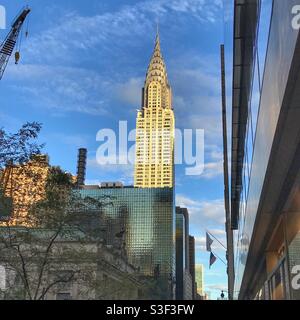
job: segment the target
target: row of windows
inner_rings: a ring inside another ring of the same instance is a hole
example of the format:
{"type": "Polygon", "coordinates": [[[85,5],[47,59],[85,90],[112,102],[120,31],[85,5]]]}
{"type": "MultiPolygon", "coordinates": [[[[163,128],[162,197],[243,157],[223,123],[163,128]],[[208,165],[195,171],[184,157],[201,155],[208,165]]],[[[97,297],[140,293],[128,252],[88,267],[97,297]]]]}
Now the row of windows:
{"type": "Polygon", "coordinates": [[[150,172],[140,172],[136,173],[136,176],[141,179],[142,176],[146,177],[149,176],[153,177],[157,177],[157,179],[160,179],[162,174],[164,178],[165,177],[170,177],[172,173],[171,171],[162,172],[156,171],[158,172],[151,172],[151,174],[150,176],[150,172]]]}
{"type": "Polygon", "coordinates": [[[258,27],[258,35],[254,50],[254,61],[251,92],[248,103],[248,110],[249,114],[245,142],[244,158],[243,169],[243,180],[241,193],[240,206],[239,212],[240,212],[239,230],[235,235],[235,245],[236,251],[235,255],[236,259],[235,263],[236,267],[236,278],[237,288],[241,280],[242,268],[240,264],[240,250],[242,250],[242,244],[240,240],[243,238],[246,216],[247,205],[252,167],[253,153],[255,142],[255,138],[259,109],[264,70],[268,38],[272,8],[272,0],[260,1],[260,17],[258,27]]]}
{"type": "Polygon", "coordinates": [[[169,142],[157,144],[153,143],[151,146],[146,140],[146,142],[142,141],[139,141],[139,145],[135,148],[137,148],[137,153],[148,153],[156,150],[157,152],[172,151],[173,149],[173,144],[172,144],[169,142]]]}
{"type": "Polygon", "coordinates": [[[156,168],[160,168],[164,169],[164,170],[169,168],[169,165],[168,164],[164,164],[160,163],[158,164],[146,164],[145,167],[148,168],[152,169],[156,168]]]}

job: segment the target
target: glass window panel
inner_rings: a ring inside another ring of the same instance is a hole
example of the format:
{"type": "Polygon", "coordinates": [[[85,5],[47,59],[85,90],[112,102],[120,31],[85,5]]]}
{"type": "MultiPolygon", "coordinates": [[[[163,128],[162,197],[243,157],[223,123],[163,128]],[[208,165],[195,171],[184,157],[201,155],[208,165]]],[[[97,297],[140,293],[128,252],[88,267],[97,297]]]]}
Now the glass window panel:
{"type": "Polygon", "coordinates": [[[257,42],[258,50],[259,67],[260,75],[260,83],[262,83],[262,79],[264,70],[265,62],[267,47],[269,33],[272,10],[272,8],[273,0],[261,0],[261,6],[260,19],[258,33],[258,44],[257,42]]]}
{"type": "MultiPolygon", "coordinates": [[[[258,116],[260,99],[260,85],[259,80],[258,65],[257,60],[255,64],[253,83],[252,87],[251,102],[250,106],[251,116],[250,121],[252,121],[251,128],[252,141],[254,142],[258,116]]],[[[252,162],[252,155],[251,157],[251,164],[252,162]]]]}

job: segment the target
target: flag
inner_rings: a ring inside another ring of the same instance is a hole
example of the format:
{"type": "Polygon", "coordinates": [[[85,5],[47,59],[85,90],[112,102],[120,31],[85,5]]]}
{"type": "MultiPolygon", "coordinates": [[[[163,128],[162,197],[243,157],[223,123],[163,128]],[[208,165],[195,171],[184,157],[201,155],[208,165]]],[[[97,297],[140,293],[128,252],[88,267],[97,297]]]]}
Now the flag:
{"type": "Polygon", "coordinates": [[[210,255],[210,261],[209,268],[211,268],[211,267],[215,262],[217,259],[215,255],[211,252],[210,255]]]}
{"type": "Polygon", "coordinates": [[[206,250],[210,252],[211,252],[211,246],[213,242],[213,241],[207,232],[206,233],[206,250]]]}

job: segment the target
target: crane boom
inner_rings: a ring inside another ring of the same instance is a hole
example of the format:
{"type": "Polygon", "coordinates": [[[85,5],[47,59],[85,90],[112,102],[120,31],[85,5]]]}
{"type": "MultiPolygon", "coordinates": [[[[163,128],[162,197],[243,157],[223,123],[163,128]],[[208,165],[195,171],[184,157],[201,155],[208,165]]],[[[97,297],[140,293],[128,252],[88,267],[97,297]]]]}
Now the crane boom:
{"type": "Polygon", "coordinates": [[[27,16],[30,12],[31,11],[29,8],[25,8],[20,14],[14,21],[12,24],[12,27],[9,33],[6,38],[0,46],[0,81],[2,78],[5,70],[11,55],[12,55],[15,46],[22,26],[27,16]]]}

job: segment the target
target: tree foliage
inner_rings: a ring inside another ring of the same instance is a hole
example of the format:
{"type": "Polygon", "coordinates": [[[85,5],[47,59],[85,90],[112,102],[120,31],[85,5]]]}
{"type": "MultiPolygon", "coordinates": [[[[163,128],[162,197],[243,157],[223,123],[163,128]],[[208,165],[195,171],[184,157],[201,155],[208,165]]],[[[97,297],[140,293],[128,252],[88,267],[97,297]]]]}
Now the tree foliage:
{"type": "Polygon", "coordinates": [[[19,129],[17,133],[8,133],[2,128],[0,128],[0,169],[6,166],[7,163],[11,163],[16,165],[25,163],[30,159],[32,155],[36,154],[40,154],[44,144],[38,144],[36,141],[40,132],[42,128],[41,124],[37,122],[27,122],[19,129]]]}

